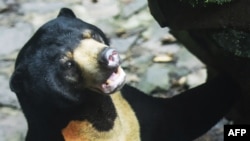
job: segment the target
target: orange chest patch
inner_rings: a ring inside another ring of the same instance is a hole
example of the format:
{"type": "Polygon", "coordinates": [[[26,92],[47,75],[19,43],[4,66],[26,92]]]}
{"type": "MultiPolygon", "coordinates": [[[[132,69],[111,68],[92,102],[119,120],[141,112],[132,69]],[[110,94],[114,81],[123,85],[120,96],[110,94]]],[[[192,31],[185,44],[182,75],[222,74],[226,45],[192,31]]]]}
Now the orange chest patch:
{"type": "Polygon", "coordinates": [[[86,129],[88,127],[88,123],[79,121],[71,121],[62,131],[63,136],[65,140],[66,141],[89,141],[89,139],[83,135],[86,135],[82,132],[80,131],[86,129]]]}
{"type": "Polygon", "coordinates": [[[90,122],[86,121],[71,121],[62,131],[63,136],[65,141],[128,141],[125,139],[126,137],[122,131],[122,129],[120,125],[120,120],[119,122],[116,118],[114,128],[108,131],[100,131],[96,130],[90,122]]]}
{"type": "Polygon", "coordinates": [[[116,94],[113,94],[111,97],[116,108],[117,113],[118,115],[114,122],[114,124],[113,128],[108,131],[98,131],[90,122],[86,120],[82,121],[72,121],[63,129],[62,130],[62,134],[64,138],[65,141],[140,141],[140,131],[138,122],[135,115],[133,111],[129,105],[123,98],[119,93],[116,94]]]}

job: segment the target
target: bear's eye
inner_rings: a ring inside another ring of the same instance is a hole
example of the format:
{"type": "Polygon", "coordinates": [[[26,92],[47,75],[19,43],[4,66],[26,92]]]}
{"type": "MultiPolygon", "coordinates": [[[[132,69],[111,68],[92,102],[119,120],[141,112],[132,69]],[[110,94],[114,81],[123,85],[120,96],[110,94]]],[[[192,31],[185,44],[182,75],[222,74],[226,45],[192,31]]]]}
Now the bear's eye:
{"type": "Polygon", "coordinates": [[[69,69],[74,67],[75,65],[75,63],[73,61],[69,60],[64,63],[65,68],[69,69]]]}

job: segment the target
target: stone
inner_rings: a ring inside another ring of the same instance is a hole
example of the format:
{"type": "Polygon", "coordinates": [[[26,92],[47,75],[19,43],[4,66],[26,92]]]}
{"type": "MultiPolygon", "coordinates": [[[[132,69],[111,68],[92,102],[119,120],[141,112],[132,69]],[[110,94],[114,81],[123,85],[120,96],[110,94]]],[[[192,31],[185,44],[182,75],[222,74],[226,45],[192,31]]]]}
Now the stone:
{"type": "Polygon", "coordinates": [[[1,107],[0,110],[0,128],[1,126],[0,135],[0,141],[24,141],[26,135],[27,129],[27,124],[23,114],[20,110],[16,110],[11,108],[1,107]]]}
{"type": "Polygon", "coordinates": [[[0,28],[0,41],[2,44],[0,47],[0,55],[4,55],[9,54],[15,51],[15,50],[19,50],[27,41],[29,39],[33,32],[32,26],[30,24],[21,22],[19,23],[17,23],[14,27],[10,27],[2,26],[0,28]]]}
{"type": "Polygon", "coordinates": [[[132,73],[126,72],[126,82],[131,83],[136,82],[134,83],[138,83],[140,81],[140,77],[139,79],[138,75],[132,73]]]}
{"type": "Polygon", "coordinates": [[[157,89],[166,90],[170,88],[169,77],[169,70],[168,70],[166,65],[162,64],[153,64],[152,66],[148,68],[146,73],[142,76],[141,80],[138,85],[138,88],[142,91],[148,94],[149,94],[154,91],[153,90],[157,89]]]}
{"type": "Polygon", "coordinates": [[[138,74],[144,74],[149,67],[153,64],[153,54],[152,54],[147,50],[137,47],[132,48],[131,50],[128,54],[128,62],[129,60],[128,64],[130,65],[126,66],[129,68],[130,72],[136,72],[138,74]]]}
{"type": "MultiPolygon", "coordinates": [[[[145,41],[141,43],[142,48],[143,47],[149,49],[153,52],[157,54],[167,53],[170,54],[175,54],[179,51],[181,46],[180,44],[176,42],[172,42],[171,44],[164,44],[163,41],[166,38],[170,36],[172,36],[169,32],[169,28],[161,28],[157,23],[153,22],[149,25],[149,26],[141,35],[144,40],[145,41]]],[[[173,41],[172,38],[171,40],[173,41]]]]}
{"type": "Polygon", "coordinates": [[[111,18],[118,15],[120,12],[120,8],[117,1],[115,0],[100,0],[96,3],[94,3],[88,0],[84,0],[83,2],[82,0],[82,5],[85,7],[88,12],[88,13],[91,17],[95,17],[96,20],[105,19],[111,18]]]}
{"type": "Polygon", "coordinates": [[[101,19],[103,20],[98,20],[98,22],[95,22],[95,24],[98,28],[102,29],[102,30],[106,35],[108,38],[113,39],[116,35],[117,33],[116,32],[117,28],[115,24],[113,23],[117,21],[115,21],[112,19],[101,19]]]}
{"type": "Polygon", "coordinates": [[[143,28],[148,28],[148,27],[152,22],[153,20],[152,15],[151,17],[148,13],[150,12],[146,9],[141,11],[140,12],[133,15],[126,19],[123,19],[121,18],[117,20],[116,25],[122,29],[129,30],[127,31],[134,30],[137,28],[140,28],[145,27],[143,28]]]}
{"type": "Polygon", "coordinates": [[[0,57],[0,61],[15,61],[17,56],[19,52],[19,50],[12,52],[9,54],[1,55],[0,57]]]}
{"type": "Polygon", "coordinates": [[[121,15],[125,18],[127,18],[134,14],[142,9],[147,7],[147,0],[132,0],[134,1],[127,2],[127,3],[123,8],[121,15]]]}
{"type": "Polygon", "coordinates": [[[163,36],[161,40],[162,44],[164,45],[165,44],[169,44],[177,41],[177,39],[171,34],[167,34],[163,36]]]}
{"type": "Polygon", "coordinates": [[[168,54],[163,54],[161,55],[155,56],[153,59],[154,62],[159,63],[165,63],[173,61],[173,59],[174,59],[172,55],[168,54]]]}
{"type": "Polygon", "coordinates": [[[178,61],[177,62],[176,66],[179,67],[185,67],[189,69],[189,70],[193,70],[199,68],[203,68],[204,66],[204,64],[196,57],[192,54],[185,48],[184,47],[180,49],[179,52],[177,52],[176,56],[178,61]]]}
{"type": "Polygon", "coordinates": [[[67,5],[63,2],[53,2],[37,1],[29,1],[31,2],[26,2],[20,5],[20,12],[23,13],[38,13],[42,14],[51,12],[59,10],[61,8],[66,6],[67,5]]]}
{"type": "Polygon", "coordinates": [[[200,69],[193,72],[188,75],[187,76],[187,83],[191,89],[192,88],[193,88],[201,84],[205,83],[207,76],[207,72],[205,68],[201,69],[200,69]]]}
{"type": "Polygon", "coordinates": [[[116,49],[119,53],[123,53],[129,50],[130,47],[135,43],[138,38],[138,35],[133,35],[135,36],[131,36],[127,38],[113,38],[109,41],[111,41],[111,45],[110,46],[116,49]]]}
{"type": "Polygon", "coordinates": [[[96,22],[95,18],[90,16],[88,9],[87,10],[86,6],[80,5],[73,5],[68,8],[70,8],[74,11],[75,15],[80,19],[86,21],[84,22],[95,24],[96,22]]]}
{"type": "Polygon", "coordinates": [[[20,106],[16,96],[15,93],[14,93],[10,91],[9,82],[9,78],[5,77],[7,76],[1,75],[0,76],[0,85],[1,83],[0,88],[0,105],[8,106],[9,107],[13,107],[19,109],[20,109],[20,106]]]}
{"type": "Polygon", "coordinates": [[[57,17],[55,16],[57,16],[60,9],[55,10],[57,11],[53,11],[46,13],[33,12],[24,14],[24,18],[23,19],[31,24],[33,28],[33,31],[38,31],[36,30],[42,26],[42,25],[51,20],[55,18],[57,17]]]}
{"type": "Polygon", "coordinates": [[[152,21],[152,22],[146,30],[142,33],[142,37],[147,40],[154,41],[160,41],[163,37],[167,36],[165,35],[170,33],[169,32],[170,29],[166,27],[164,28],[160,27],[159,24],[154,21],[152,21]]]}
{"type": "Polygon", "coordinates": [[[1,61],[0,59],[0,69],[1,67],[0,71],[0,75],[6,76],[5,77],[6,79],[10,78],[11,75],[14,69],[14,62],[12,61],[1,61]]]}
{"type": "Polygon", "coordinates": [[[8,7],[6,3],[2,0],[0,2],[0,12],[6,10],[8,7]]]}

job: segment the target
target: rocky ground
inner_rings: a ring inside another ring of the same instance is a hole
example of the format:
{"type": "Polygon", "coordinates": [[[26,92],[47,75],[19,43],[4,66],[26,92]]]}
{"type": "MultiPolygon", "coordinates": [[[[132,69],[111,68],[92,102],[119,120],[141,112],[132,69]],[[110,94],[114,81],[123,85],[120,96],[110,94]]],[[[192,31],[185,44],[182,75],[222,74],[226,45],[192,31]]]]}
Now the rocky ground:
{"type": "MultiPolygon", "coordinates": [[[[116,48],[120,52],[123,62],[123,66],[128,75],[127,80],[130,84],[153,96],[166,97],[170,97],[190,88],[194,87],[204,82],[206,78],[206,68],[200,61],[186,50],[184,46],[175,39],[169,32],[169,28],[160,28],[149,13],[146,0],[70,0],[4,0],[0,0],[0,93],[0,141],[23,141],[27,128],[26,122],[23,115],[19,104],[14,93],[9,90],[9,79],[11,75],[17,53],[24,44],[40,26],[52,18],[56,17],[61,7],[68,7],[72,9],[79,18],[96,25],[104,31],[110,39],[112,47],[116,48]]],[[[218,124],[208,133],[196,141],[219,141],[223,140],[223,123],[228,122],[224,120],[218,124]]]]}

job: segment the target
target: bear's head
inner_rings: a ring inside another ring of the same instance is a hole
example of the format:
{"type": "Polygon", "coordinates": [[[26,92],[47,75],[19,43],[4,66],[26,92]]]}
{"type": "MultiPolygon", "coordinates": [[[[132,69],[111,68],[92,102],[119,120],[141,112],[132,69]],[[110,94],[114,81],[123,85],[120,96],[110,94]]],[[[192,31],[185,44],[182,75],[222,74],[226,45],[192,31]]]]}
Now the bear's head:
{"type": "Polygon", "coordinates": [[[21,50],[16,60],[15,69],[10,82],[11,89],[16,93],[20,101],[28,97],[36,102],[41,102],[50,101],[51,103],[62,100],[70,103],[75,103],[83,101],[86,93],[102,94],[107,95],[113,93],[122,87],[125,81],[125,74],[123,70],[120,66],[120,59],[117,51],[109,47],[109,42],[104,33],[100,29],[77,18],[73,12],[70,9],[64,8],[59,13],[58,17],[42,26],[24,46],[21,50]]]}

